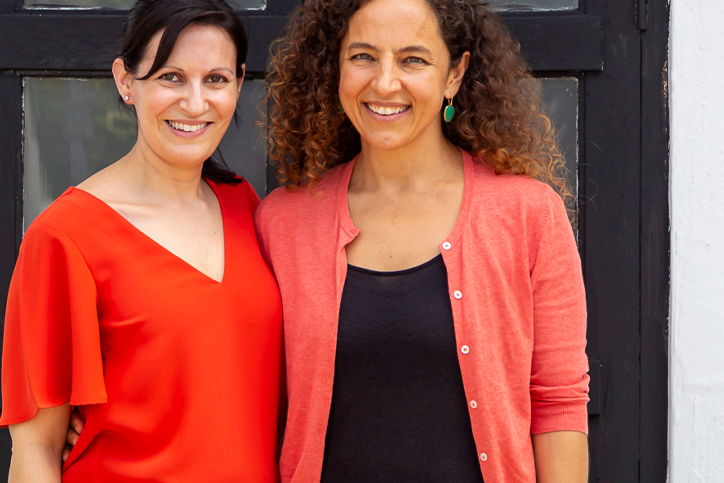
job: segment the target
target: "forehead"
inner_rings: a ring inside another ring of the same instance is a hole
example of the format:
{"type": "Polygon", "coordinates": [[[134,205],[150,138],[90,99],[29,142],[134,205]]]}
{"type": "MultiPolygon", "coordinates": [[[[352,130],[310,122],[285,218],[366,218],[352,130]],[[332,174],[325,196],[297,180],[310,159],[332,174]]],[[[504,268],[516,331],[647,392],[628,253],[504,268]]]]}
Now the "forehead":
{"type": "MultiPolygon", "coordinates": [[[[203,65],[213,65],[217,67],[234,67],[236,62],[236,48],[231,37],[227,31],[219,27],[206,25],[191,25],[182,31],[178,38],[166,64],[181,65],[191,63],[203,65]]],[[[144,62],[153,62],[161,40],[164,30],[161,30],[154,35],[149,42],[144,62]]]]}
{"type": "Polygon", "coordinates": [[[444,46],[444,42],[440,34],[438,21],[434,12],[425,0],[372,0],[361,7],[351,18],[345,41],[349,42],[362,41],[383,48],[388,46],[395,48],[416,44],[425,44],[428,48],[444,46]]]}

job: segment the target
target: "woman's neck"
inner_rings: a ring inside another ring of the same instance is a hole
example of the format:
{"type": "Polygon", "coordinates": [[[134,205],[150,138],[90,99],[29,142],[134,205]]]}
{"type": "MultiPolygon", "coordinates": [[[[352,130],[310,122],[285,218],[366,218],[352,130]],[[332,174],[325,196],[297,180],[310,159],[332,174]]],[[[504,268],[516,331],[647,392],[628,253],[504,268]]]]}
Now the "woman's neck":
{"type": "Polygon", "coordinates": [[[137,143],[128,155],[120,160],[121,167],[126,174],[128,180],[139,195],[160,198],[170,201],[183,202],[192,201],[204,196],[201,186],[203,164],[191,167],[184,167],[174,166],[161,159],[147,146],[137,143]]]}
{"type": "Polygon", "coordinates": [[[425,136],[431,140],[415,142],[396,150],[384,150],[371,145],[363,140],[361,152],[356,164],[350,185],[350,190],[366,191],[371,190],[393,190],[424,189],[429,184],[463,175],[462,160],[460,151],[440,133],[439,137],[425,136]]]}

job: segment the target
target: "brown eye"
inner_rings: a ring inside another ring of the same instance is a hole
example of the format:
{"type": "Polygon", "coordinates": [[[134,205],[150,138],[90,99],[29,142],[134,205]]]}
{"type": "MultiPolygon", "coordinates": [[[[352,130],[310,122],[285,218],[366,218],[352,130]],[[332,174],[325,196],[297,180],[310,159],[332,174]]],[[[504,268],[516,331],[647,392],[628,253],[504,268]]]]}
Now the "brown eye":
{"type": "Polygon", "coordinates": [[[218,75],[214,75],[209,77],[209,81],[212,83],[219,84],[228,82],[228,81],[224,76],[218,75]]]}
{"type": "Polygon", "coordinates": [[[159,79],[170,82],[175,82],[179,80],[179,78],[177,74],[173,73],[168,73],[160,76],[159,79]]]}

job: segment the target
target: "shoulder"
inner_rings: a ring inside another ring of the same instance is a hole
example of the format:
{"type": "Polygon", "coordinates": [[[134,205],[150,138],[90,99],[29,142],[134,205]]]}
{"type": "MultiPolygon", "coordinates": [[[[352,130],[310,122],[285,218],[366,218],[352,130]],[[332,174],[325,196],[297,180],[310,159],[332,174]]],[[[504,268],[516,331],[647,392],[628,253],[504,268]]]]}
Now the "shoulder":
{"type": "Polygon", "coordinates": [[[84,267],[83,271],[87,271],[87,263],[79,245],[88,244],[93,239],[91,231],[86,227],[95,225],[82,210],[75,209],[63,196],[51,205],[32,222],[24,234],[20,249],[17,265],[24,266],[26,271],[35,267],[44,270],[58,270],[60,265],[66,265],[67,269],[84,267]],[[78,228],[83,222],[88,225],[84,228],[78,228]]]}
{"type": "Polygon", "coordinates": [[[474,188],[477,208],[496,213],[505,217],[545,217],[552,205],[563,207],[563,203],[559,195],[548,185],[538,180],[525,176],[506,173],[498,174],[488,165],[484,161],[476,160],[474,164],[474,188]]]}
{"type": "Polygon", "coordinates": [[[46,208],[30,225],[24,235],[24,240],[35,237],[50,236],[72,238],[89,230],[89,226],[92,226],[95,213],[93,195],[76,188],[71,187],[46,208]]]}
{"type": "Polygon", "coordinates": [[[207,183],[211,185],[218,197],[222,198],[224,202],[231,202],[236,205],[240,202],[250,202],[254,210],[259,203],[260,198],[253,186],[244,178],[238,177],[238,182],[230,183],[214,182],[207,179],[207,183]]]}
{"type": "Polygon", "coordinates": [[[252,185],[244,178],[238,177],[237,182],[232,183],[216,182],[206,179],[206,182],[213,187],[218,194],[231,198],[240,198],[247,197],[251,194],[256,195],[256,192],[252,185]]]}
{"type": "Polygon", "coordinates": [[[472,201],[470,205],[470,221],[475,234],[488,240],[493,239],[501,246],[507,246],[510,242],[515,246],[527,246],[532,258],[542,238],[553,233],[572,240],[572,230],[567,211],[561,198],[549,185],[526,176],[510,174],[498,174],[488,165],[476,159],[474,164],[473,191],[472,201]]]}
{"type": "Polygon", "coordinates": [[[335,210],[337,198],[348,162],[328,171],[321,180],[312,185],[305,183],[301,187],[293,189],[282,186],[271,192],[261,203],[257,212],[257,224],[263,223],[271,217],[275,220],[304,221],[310,222],[314,219],[326,216],[335,210]]]}

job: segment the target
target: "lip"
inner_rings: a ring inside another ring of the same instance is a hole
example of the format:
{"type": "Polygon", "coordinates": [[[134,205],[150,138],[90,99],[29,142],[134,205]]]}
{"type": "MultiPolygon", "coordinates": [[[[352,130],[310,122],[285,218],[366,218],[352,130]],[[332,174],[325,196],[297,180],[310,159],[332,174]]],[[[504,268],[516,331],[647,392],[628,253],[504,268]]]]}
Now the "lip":
{"type": "MultiPolygon", "coordinates": [[[[171,126],[167,119],[164,123],[172,133],[178,137],[186,139],[190,139],[198,137],[204,134],[214,123],[209,121],[206,126],[198,131],[192,132],[181,131],[177,130],[171,126]]],[[[206,122],[198,121],[179,121],[173,120],[174,122],[178,122],[190,125],[196,125],[203,124],[206,122]]]]}
{"type": "Polygon", "coordinates": [[[396,108],[408,106],[405,110],[396,114],[388,115],[382,115],[375,112],[370,109],[368,103],[364,101],[364,111],[373,119],[380,122],[393,122],[401,118],[411,111],[411,106],[403,104],[397,103],[389,103],[375,102],[374,106],[396,108]]]}

